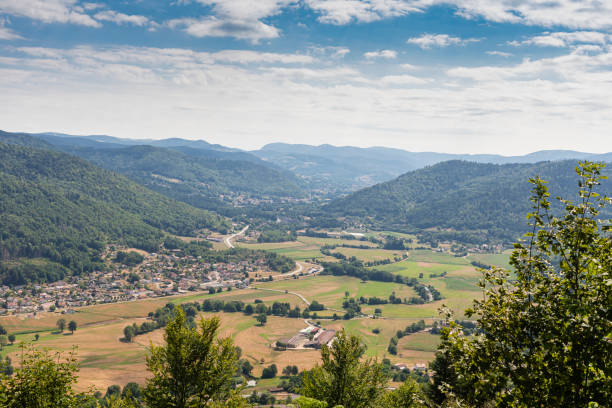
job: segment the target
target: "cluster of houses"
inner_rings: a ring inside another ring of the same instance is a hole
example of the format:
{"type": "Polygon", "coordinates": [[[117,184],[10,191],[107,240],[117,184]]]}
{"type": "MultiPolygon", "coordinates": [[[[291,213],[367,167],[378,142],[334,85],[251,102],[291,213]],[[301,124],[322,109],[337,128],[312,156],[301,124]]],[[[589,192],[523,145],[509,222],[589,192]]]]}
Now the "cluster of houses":
{"type": "Polygon", "coordinates": [[[319,349],[324,345],[330,345],[335,337],[336,335],[336,331],[332,329],[325,329],[315,326],[309,326],[290,338],[284,338],[277,341],[275,345],[276,349],[301,349],[308,348],[319,349]]]}
{"type": "Polygon", "coordinates": [[[235,262],[221,263],[209,263],[190,256],[182,256],[174,251],[167,254],[149,254],[141,264],[129,269],[125,265],[111,264],[108,271],[97,271],[81,276],[67,277],[65,281],[43,284],[32,284],[14,287],[0,286],[0,314],[35,314],[41,311],[69,311],[76,307],[173,295],[189,292],[214,289],[221,290],[228,287],[241,288],[248,287],[250,275],[266,269],[263,259],[250,258],[235,262]]]}
{"type": "Polygon", "coordinates": [[[412,368],[407,365],[408,364],[401,363],[397,363],[392,366],[395,370],[402,371],[406,370],[417,371],[423,371],[421,372],[427,371],[427,364],[423,363],[417,363],[412,366],[412,368]]]}

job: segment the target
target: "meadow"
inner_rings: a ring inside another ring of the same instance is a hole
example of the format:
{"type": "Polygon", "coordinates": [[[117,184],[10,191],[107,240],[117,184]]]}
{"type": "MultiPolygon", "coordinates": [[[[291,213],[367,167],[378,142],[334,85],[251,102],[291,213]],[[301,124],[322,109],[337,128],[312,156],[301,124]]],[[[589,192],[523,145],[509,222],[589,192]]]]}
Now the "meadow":
{"type": "MultiPolygon", "coordinates": [[[[424,363],[432,360],[440,337],[424,332],[411,334],[399,340],[397,356],[387,353],[388,340],[400,329],[422,319],[428,324],[441,319],[440,308],[446,306],[454,310],[458,318],[464,318],[463,311],[481,293],[478,284],[480,273],[469,263],[474,260],[503,266],[507,264],[508,254],[481,254],[458,257],[428,250],[410,248],[404,251],[391,251],[378,248],[371,242],[330,238],[300,237],[294,242],[255,244],[239,243],[240,246],[279,252],[301,261],[309,259],[337,260],[320,252],[322,245],[368,245],[369,249],[338,247],[332,251],[355,257],[365,262],[388,259],[390,263],[373,267],[391,273],[416,279],[421,283],[434,286],[444,296],[441,300],[424,304],[387,304],[372,306],[362,305],[362,312],[373,315],[376,308],[383,310],[380,318],[359,318],[342,321],[342,303],[349,297],[371,297],[388,298],[392,293],[401,298],[418,296],[412,287],[392,282],[362,281],[354,277],[320,275],[253,283],[251,288],[217,293],[200,292],[171,297],[158,298],[78,308],[73,314],[64,314],[44,312],[28,318],[9,316],[0,318],[0,322],[9,332],[18,335],[15,344],[6,346],[0,351],[0,355],[9,355],[18,362],[19,342],[33,343],[38,346],[65,351],[76,347],[81,365],[78,388],[83,391],[92,385],[103,391],[110,385],[136,381],[142,384],[146,379],[145,358],[149,344],[160,344],[163,340],[163,329],[135,337],[134,343],[122,343],[123,328],[129,324],[143,322],[149,313],[168,303],[178,304],[214,298],[252,303],[258,299],[269,305],[276,301],[285,302],[304,310],[308,302],[317,301],[329,309],[318,312],[318,322],[324,327],[359,335],[366,346],[368,356],[407,364],[424,363]],[[74,334],[57,332],[55,324],[58,318],[77,321],[78,329],[74,334]],[[332,314],[337,314],[340,318],[333,321],[332,314]],[[34,334],[40,337],[34,342],[34,334]]],[[[297,365],[301,370],[310,368],[320,361],[320,352],[316,350],[299,350],[277,351],[272,346],[276,340],[292,336],[307,325],[304,319],[270,316],[264,327],[257,325],[254,317],[238,313],[222,313],[217,313],[222,322],[221,331],[222,336],[231,336],[254,367],[253,374],[259,376],[264,367],[274,363],[280,368],[289,365],[297,365]]],[[[276,380],[264,380],[257,388],[276,385],[276,380]]],[[[202,317],[212,313],[201,313],[202,317]]]]}

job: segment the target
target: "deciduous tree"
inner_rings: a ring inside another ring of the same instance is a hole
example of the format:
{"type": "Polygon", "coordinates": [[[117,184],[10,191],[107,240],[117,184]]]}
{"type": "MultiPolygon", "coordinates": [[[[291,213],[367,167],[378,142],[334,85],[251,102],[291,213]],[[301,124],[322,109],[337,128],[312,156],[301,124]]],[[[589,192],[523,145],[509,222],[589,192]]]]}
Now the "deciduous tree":
{"type": "Polygon", "coordinates": [[[78,367],[74,351],[66,355],[38,350],[33,348],[24,348],[19,366],[11,377],[0,376],[0,406],[7,408],[75,408],[83,406],[85,402],[92,397],[88,394],[76,394],[71,387],[77,380],[78,367]]]}
{"type": "Polygon", "coordinates": [[[331,407],[341,405],[345,408],[359,408],[378,407],[388,381],[381,364],[371,359],[362,359],[366,349],[358,337],[347,334],[344,330],[340,332],[331,346],[324,345],[321,350],[322,363],[304,374],[301,392],[304,396],[314,398],[321,401],[325,401],[331,407]]]}
{"type": "Polygon", "coordinates": [[[188,328],[182,308],[176,308],[174,317],[166,327],[164,337],[165,345],[159,346],[152,345],[146,360],[147,368],[152,374],[143,391],[145,400],[150,408],[180,408],[214,406],[239,406],[244,403],[243,399],[232,390],[231,377],[236,373],[238,357],[231,338],[217,339],[220,324],[220,320],[216,317],[201,320],[198,328],[188,328]]]}
{"type": "Polygon", "coordinates": [[[57,326],[59,331],[62,332],[65,330],[66,324],[66,320],[62,318],[61,318],[57,320],[56,325],[57,326]]]}
{"type": "Polygon", "coordinates": [[[611,202],[610,198],[598,194],[595,190],[602,180],[601,170],[604,165],[584,162],[576,169],[579,179],[579,200],[577,204],[565,199],[559,199],[563,212],[556,217],[545,182],[538,178],[530,180],[534,185],[532,200],[533,212],[529,214],[531,229],[525,242],[517,243],[511,258],[514,274],[498,268],[483,271],[484,298],[475,302],[465,315],[477,317],[477,335],[469,337],[463,335],[460,325],[452,324],[443,330],[442,350],[447,353],[460,380],[467,384],[463,390],[451,390],[476,406],[489,405],[519,407],[569,407],[608,406],[612,398],[612,340],[610,306],[612,302],[612,237],[609,231],[612,221],[599,219],[600,210],[611,202]]]}

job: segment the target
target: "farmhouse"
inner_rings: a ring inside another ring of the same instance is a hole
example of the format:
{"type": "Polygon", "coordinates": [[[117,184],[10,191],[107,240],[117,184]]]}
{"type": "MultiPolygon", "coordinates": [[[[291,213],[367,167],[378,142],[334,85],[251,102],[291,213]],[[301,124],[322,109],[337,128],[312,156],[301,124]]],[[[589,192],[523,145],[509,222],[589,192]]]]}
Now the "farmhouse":
{"type": "Polygon", "coordinates": [[[318,334],[314,336],[313,340],[306,343],[304,347],[314,348],[318,349],[325,345],[329,345],[335,337],[336,331],[331,329],[329,330],[321,330],[318,334]]]}
{"type": "Polygon", "coordinates": [[[276,346],[282,348],[292,348],[294,349],[304,344],[308,339],[308,338],[305,334],[300,333],[288,339],[282,339],[277,341],[276,346]]]}

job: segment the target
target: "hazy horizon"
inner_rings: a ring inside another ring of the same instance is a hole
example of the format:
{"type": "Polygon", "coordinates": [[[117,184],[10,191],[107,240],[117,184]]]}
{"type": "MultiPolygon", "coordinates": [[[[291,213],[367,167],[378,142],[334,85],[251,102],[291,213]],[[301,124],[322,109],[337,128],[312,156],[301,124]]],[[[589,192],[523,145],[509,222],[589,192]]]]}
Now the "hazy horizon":
{"type": "Polygon", "coordinates": [[[495,155],[504,157],[523,156],[539,152],[548,151],[574,151],[589,154],[602,154],[611,153],[611,151],[589,151],[570,148],[550,148],[535,150],[530,150],[523,153],[511,154],[505,154],[502,152],[476,152],[472,151],[468,152],[444,151],[422,150],[411,150],[396,146],[370,145],[338,145],[331,143],[312,144],[297,142],[289,142],[271,141],[254,148],[246,148],[228,143],[217,143],[201,138],[189,138],[181,136],[174,136],[155,138],[120,137],[115,135],[97,133],[85,134],[69,134],[61,132],[46,131],[34,132],[27,132],[19,130],[14,130],[0,129],[2,131],[13,133],[46,134],[54,134],[71,137],[112,137],[137,141],[142,141],[144,143],[151,141],[157,141],[167,139],[182,139],[190,141],[201,141],[222,146],[241,150],[247,152],[257,151],[262,149],[267,145],[280,143],[284,144],[299,145],[315,147],[330,146],[336,148],[349,148],[353,147],[366,149],[371,148],[382,148],[400,150],[412,153],[427,153],[446,154],[469,155],[473,156],[484,155],[495,155]]]}
{"type": "Polygon", "coordinates": [[[100,134],[136,139],[182,137],[252,150],[272,142],[392,147],[412,151],[518,155],[543,149],[612,152],[612,5],[594,0],[576,1],[446,0],[332,0],[197,0],[129,2],[110,0],[91,2],[80,0],[0,0],[0,125],[13,131],[100,134]]]}

